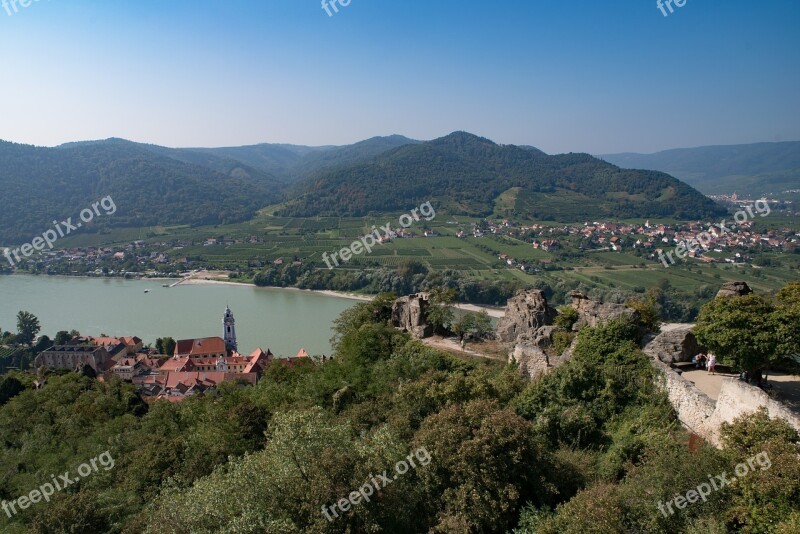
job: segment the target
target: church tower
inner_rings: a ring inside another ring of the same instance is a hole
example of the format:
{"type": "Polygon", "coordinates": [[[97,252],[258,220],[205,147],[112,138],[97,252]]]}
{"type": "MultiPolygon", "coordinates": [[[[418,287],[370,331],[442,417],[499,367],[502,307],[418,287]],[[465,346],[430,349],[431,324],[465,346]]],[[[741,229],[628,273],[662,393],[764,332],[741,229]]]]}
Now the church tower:
{"type": "Polygon", "coordinates": [[[223,338],[225,343],[226,348],[230,351],[237,351],[237,343],[235,329],[235,319],[229,307],[226,307],[225,313],[223,318],[224,334],[223,338]]]}

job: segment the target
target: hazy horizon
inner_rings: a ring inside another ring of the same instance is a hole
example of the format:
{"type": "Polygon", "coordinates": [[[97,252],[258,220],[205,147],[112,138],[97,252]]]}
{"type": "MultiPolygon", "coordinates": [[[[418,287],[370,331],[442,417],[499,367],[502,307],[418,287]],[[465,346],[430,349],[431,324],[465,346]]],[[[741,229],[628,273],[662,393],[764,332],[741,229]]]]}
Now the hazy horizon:
{"type": "Polygon", "coordinates": [[[460,129],[506,144],[533,145],[548,153],[583,152],[602,154],[625,152],[650,153],[673,148],[800,140],[800,75],[796,68],[800,4],[789,2],[756,3],[739,0],[719,5],[691,1],[665,18],[653,3],[628,0],[613,3],[584,0],[567,4],[513,1],[491,6],[472,0],[453,2],[367,2],[355,0],[330,17],[317,0],[271,0],[260,4],[224,3],[214,0],[120,3],[76,0],[33,3],[16,11],[0,9],[0,43],[5,49],[3,97],[0,101],[0,139],[46,147],[88,139],[120,138],[172,147],[211,147],[277,143],[312,145],[342,145],[397,131],[413,139],[433,139],[460,129]]]}
{"type": "MultiPolygon", "coordinates": [[[[334,148],[350,145],[375,138],[385,138],[395,136],[405,137],[412,141],[426,142],[441,138],[459,131],[455,130],[450,132],[427,139],[415,139],[403,134],[395,134],[375,135],[349,143],[339,144],[324,144],[292,143],[277,141],[266,141],[243,145],[226,144],[211,146],[188,146],[162,145],[147,141],[131,139],[113,135],[102,139],[79,139],[53,145],[41,145],[0,138],[1,141],[34,146],[41,148],[55,148],[66,145],[80,143],[94,143],[117,139],[139,144],[161,146],[165,148],[180,149],[208,149],[231,148],[246,146],[270,145],[297,146],[312,148],[334,148]]],[[[795,143],[800,142],[800,138],[781,141],[754,141],[750,143],[712,144],[705,145],[670,147],[647,152],[641,152],[626,150],[615,152],[598,153],[584,152],[597,157],[615,154],[635,154],[648,155],[675,150],[687,150],[712,147],[760,144],[795,143]]],[[[466,132],[503,145],[530,146],[541,149],[542,148],[529,143],[500,143],[493,139],[475,132],[466,132]]],[[[575,150],[568,150],[564,152],[545,152],[551,155],[573,152],[580,152],[575,150]]]]}

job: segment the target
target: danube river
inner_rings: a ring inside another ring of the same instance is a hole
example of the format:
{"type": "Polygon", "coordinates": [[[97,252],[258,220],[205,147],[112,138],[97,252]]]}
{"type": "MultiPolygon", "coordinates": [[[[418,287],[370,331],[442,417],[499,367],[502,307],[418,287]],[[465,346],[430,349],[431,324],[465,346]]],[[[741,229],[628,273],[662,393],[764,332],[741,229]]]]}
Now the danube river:
{"type": "Polygon", "coordinates": [[[43,334],[53,337],[58,330],[77,330],[86,335],[98,336],[102,333],[113,336],[137,335],[146,343],[154,343],[157,337],[172,337],[176,339],[222,336],[222,317],[227,304],[234,313],[240,353],[249,353],[257,347],[270,350],[277,355],[292,356],[303,346],[310,354],[330,354],[331,322],[344,310],[356,304],[354,300],[289,289],[259,288],[246,285],[216,284],[182,284],[172,288],[161,287],[167,281],[13,275],[0,277],[0,329],[16,332],[16,313],[21,310],[29,311],[39,318],[43,334]]]}

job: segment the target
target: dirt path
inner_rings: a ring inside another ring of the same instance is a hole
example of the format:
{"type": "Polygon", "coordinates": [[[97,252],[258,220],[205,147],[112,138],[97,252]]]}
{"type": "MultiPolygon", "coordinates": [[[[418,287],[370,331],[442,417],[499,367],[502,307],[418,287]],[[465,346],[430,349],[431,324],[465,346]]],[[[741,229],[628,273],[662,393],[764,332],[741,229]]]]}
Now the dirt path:
{"type": "Polygon", "coordinates": [[[505,361],[505,356],[501,354],[482,352],[473,349],[477,346],[483,346],[490,347],[490,345],[467,343],[463,350],[457,338],[443,338],[439,336],[434,337],[423,339],[422,342],[427,345],[436,348],[447,351],[456,355],[461,356],[467,355],[497,361],[505,361]]]}

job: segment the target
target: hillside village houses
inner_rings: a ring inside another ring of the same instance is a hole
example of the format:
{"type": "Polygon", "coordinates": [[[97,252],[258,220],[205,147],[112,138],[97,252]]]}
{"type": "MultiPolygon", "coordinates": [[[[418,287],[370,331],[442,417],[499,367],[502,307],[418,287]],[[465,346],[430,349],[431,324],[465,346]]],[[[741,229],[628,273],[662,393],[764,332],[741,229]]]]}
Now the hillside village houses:
{"type": "MultiPolygon", "coordinates": [[[[470,233],[459,231],[456,237],[463,238],[468,236],[481,237],[486,233],[511,237],[529,243],[533,248],[549,252],[567,248],[567,240],[571,247],[583,250],[608,250],[617,252],[640,249],[645,252],[645,256],[657,261],[659,252],[683,244],[692,250],[688,256],[702,262],[744,263],[750,261],[747,251],[754,248],[780,251],[793,250],[800,241],[800,233],[788,228],[757,232],[753,230],[753,221],[748,221],[738,224],[727,222],[726,232],[722,232],[713,223],[695,222],[679,224],[651,224],[649,220],[642,224],[637,224],[602,221],[586,222],[581,225],[545,225],[541,224],[519,225],[512,221],[505,220],[500,223],[489,222],[485,229],[474,228],[470,233]],[[704,232],[709,232],[710,240],[702,242],[697,237],[704,232]]],[[[531,266],[504,253],[498,255],[498,259],[510,266],[517,267],[524,271],[531,270],[531,266]]]]}
{"type": "MultiPolygon", "coordinates": [[[[39,354],[35,361],[36,368],[81,370],[87,365],[92,368],[100,380],[116,377],[134,383],[143,397],[152,400],[164,399],[176,403],[187,397],[205,392],[223,382],[238,382],[245,384],[255,385],[268,365],[274,361],[279,361],[285,365],[294,365],[300,361],[313,362],[307,351],[302,347],[295,356],[288,358],[275,358],[271,351],[258,348],[248,355],[239,354],[233,313],[227,306],[223,316],[223,337],[213,337],[177,340],[173,355],[160,355],[153,349],[145,349],[139,337],[99,337],[81,336],[73,338],[67,345],[54,346],[39,354]]],[[[328,361],[323,355],[322,362],[328,361]]]]}
{"type": "MultiPolygon", "coordinates": [[[[544,252],[606,250],[617,252],[632,251],[658,263],[658,253],[681,244],[692,245],[702,231],[708,231],[714,239],[697,247],[690,247],[692,260],[707,262],[747,263],[752,249],[782,251],[793,250],[798,244],[798,232],[787,227],[770,230],[755,231],[751,222],[731,224],[729,217],[727,225],[729,231],[719,234],[714,230],[716,221],[669,224],[634,223],[603,220],[573,224],[518,222],[507,219],[499,221],[489,219],[455,229],[454,235],[459,238],[480,238],[491,235],[511,237],[544,252]]],[[[42,251],[37,260],[40,269],[51,274],[79,274],[92,276],[165,277],[183,278],[196,271],[209,268],[208,262],[198,255],[188,255],[187,251],[200,245],[207,247],[264,243],[264,236],[250,235],[238,237],[212,236],[200,239],[173,239],[158,241],[135,240],[125,245],[78,247],[42,251]]],[[[419,234],[409,229],[395,231],[380,243],[397,239],[434,239],[448,236],[435,230],[426,230],[419,234]]],[[[305,258],[261,257],[248,260],[250,268],[305,262],[305,258]]],[[[536,271],[535,264],[507,256],[500,259],[509,266],[526,271],[536,271]]],[[[538,261],[546,265],[547,259],[538,261]]]]}

